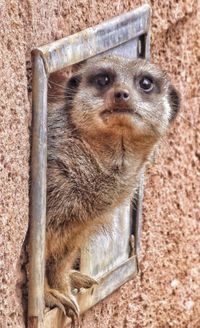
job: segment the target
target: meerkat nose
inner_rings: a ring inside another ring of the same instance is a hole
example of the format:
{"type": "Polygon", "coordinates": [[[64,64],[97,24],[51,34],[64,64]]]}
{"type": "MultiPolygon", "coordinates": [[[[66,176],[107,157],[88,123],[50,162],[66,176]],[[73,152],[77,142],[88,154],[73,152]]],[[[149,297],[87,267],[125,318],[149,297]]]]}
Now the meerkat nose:
{"type": "Polygon", "coordinates": [[[125,101],[129,100],[130,95],[128,90],[127,89],[123,89],[121,88],[116,90],[115,89],[114,95],[115,101],[118,102],[125,101]]]}

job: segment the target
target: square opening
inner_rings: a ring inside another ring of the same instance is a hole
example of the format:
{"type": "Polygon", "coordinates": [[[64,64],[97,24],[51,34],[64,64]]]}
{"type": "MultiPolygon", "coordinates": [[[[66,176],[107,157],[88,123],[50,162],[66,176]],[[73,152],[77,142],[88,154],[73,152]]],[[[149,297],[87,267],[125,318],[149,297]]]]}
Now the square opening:
{"type": "MultiPolygon", "coordinates": [[[[149,40],[150,8],[147,4],[132,11],[114,18],[101,24],[47,45],[38,48],[33,51],[33,129],[31,207],[30,240],[30,261],[28,322],[30,327],[61,327],[66,319],[56,308],[44,314],[44,277],[45,263],[44,258],[45,240],[46,204],[46,174],[47,152],[47,119],[48,107],[47,103],[48,85],[49,74],[78,63],[91,57],[104,53],[134,59],[141,57],[149,60],[150,48],[149,40]]],[[[115,232],[111,238],[100,233],[91,239],[81,251],[79,266],[80,271],[99,279],[99,284],[76,295],[82,313],[113,292],[138,272],[137,259],[140,247],[140,239],[142,215],[143,176],[142,174],[139,189],[135,196],[134,204],[125,204],[116,209],[113,225],[115,232]]]]}

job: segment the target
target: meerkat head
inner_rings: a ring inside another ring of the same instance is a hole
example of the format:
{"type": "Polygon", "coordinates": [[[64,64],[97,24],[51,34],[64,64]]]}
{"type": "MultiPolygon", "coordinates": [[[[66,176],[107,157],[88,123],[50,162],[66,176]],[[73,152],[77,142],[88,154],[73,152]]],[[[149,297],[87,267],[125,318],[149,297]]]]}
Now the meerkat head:
{"type": "Polygon", "coordinates": [[[165,132],[179,110],[180,104],[179,96],[176,90],[172,85],[169,78],[166,73],[156,66],[142,59],[138,59],[132,61],[121,57],[105,56],[88,60],[68,82],[66,92],[66,99],[70,104],[69,109],[72,122],[80,131],[87,132],[99,133],[107,131],[114,131],[115,134],[121,134],[127,131],[132,134],[161,137],[165,132]]]}

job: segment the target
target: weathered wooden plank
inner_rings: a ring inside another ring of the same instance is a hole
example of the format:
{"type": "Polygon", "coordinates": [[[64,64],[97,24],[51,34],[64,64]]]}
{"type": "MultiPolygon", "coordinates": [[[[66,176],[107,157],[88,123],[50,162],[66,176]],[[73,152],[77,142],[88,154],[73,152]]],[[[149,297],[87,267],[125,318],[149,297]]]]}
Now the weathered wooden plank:
{"type": "Polygon", "coordinates": [[[58,308],[54,308],[54,309],[47,312],[46,311],[44,323],[44,328],[62,328],[69,327],[71,322],[71,320],[64,315],[58,308]]]}
{"type": "Polygon", "coordinates": [[[80,270],[84,273],[90,275],[94,277],[105,274],[124,261],[129,258],[130,254],[130,236],[131,226],[130,209],[130,205],[126,204],[115,211],[114,219],[111,218],[109,226],[107,231],[101,231],[93,237],[92,235],[92,240],[87,242],[86,246],[82,249],[81,253],[80,264],[80,270]]]}
{"type": "Polygon", "coordinates": [[[31,203],[30,212],[31,216],[30,221],[29,257],[29,286],[28,309],[28,316],[29,328],[43,328],[44,294],[44,276],[45,254],[45,236],[46,214],[46,177],[47,155],[47,78],[42,58],[35,55],[33,65],[33,116],[32,139],[32,152],[31,156],[32,160],[31,173],[31,203]]]}
{"type": "Polygon", "coordinates": [[[80,308],[81,314],[87,310],[91,307],[96,304],[117,289],[126,282],[138,272],[136,255],[131,257],[120,265],[115,268],[104,275],[99,279],[99,285],[95,285],[94,287],[89,290],[85,291],[83,294],[79,293],[77,298],[80,308]]]}
{"type": "Polygon", "coordinates": [[[54,72],[67,66],[75,64],[88,58],[96,55],[118,46],[128,41],[148,32],[150,16],[150,7],[146,4],[129,12],[102,23],[94,27],[91,27],[85,30],[52,43],[41,47],[37,48],[37,52],[43,57],[47,71],[50,73],[54,72]]]}

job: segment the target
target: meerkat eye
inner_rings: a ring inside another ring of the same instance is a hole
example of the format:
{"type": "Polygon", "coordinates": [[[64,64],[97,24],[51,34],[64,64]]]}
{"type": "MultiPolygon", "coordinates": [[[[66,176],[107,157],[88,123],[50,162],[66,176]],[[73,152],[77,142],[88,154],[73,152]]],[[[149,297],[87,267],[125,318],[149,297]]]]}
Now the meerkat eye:
{"type": "Polygon", "coordinates": [[[142,90],[147,93],[152,91],[154,86],[154,83],[152,79],[148,77],[142,77],[139,82],[139,85],[142,90]]]}
{"type": "Polygon", "coordinates": [[[95,84],[100,87],[104,87],[110,84],[111,80],[109,76],[110,75],[104,74],[100,74],[96,76],[95,79],[95,84]]]}

